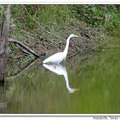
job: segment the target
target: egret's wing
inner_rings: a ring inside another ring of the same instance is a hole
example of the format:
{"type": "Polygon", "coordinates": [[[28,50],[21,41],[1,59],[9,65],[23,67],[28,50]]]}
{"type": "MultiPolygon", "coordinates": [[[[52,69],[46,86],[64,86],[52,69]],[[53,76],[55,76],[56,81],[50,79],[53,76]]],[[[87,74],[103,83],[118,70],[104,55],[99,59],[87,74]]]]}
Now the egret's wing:
{"type": "Polygon", "coordinates": [[[44,60],[43,63],[54,62],[60,61],[59,60],[61,57],[61,53],[57,53],[53,55],[44,60]]]}

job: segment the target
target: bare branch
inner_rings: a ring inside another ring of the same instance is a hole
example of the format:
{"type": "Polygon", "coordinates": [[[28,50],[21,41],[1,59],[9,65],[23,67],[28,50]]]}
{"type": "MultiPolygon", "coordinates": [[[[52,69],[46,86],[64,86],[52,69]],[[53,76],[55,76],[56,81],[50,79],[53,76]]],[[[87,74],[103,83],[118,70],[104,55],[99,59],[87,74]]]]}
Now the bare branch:
{"type": "MultiPolygon", "coordinates": [[[[41,55],[43,54],[39,55],[34,51],[32,49],[25,45],[21,42],[17,40],[11,39],[9,39],[8,42],[11,42],[17,44],[22,47],[30,53],[34,55],[34,56],[38,58],[38,57],[43,56],[41,55]]],[[[45,55],[44,53],[43,55],[45,55]]]]}

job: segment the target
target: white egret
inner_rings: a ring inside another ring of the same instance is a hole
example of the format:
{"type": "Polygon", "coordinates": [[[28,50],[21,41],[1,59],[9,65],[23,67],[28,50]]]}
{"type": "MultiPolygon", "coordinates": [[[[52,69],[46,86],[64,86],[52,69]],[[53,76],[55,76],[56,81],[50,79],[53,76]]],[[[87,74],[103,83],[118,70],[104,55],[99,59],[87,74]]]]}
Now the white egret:
{"type": "Polygon", "coordinates": [[[62,61],[66,59],[68,51],[69,46],[69,42],[71,38],[75,37],[79,37],[77,35],[71,34],[67,39],[66,46],[63,52],[60,52],[53,55],[44,60],[43,63],[54,63],[58,64],[62,62],[62,61]]]}
{"type": "Polygon", "coordinates": [[[44,67],[53,72],[57,74],[58,75],[63,75],[66,83],[66,88],[68,89],[69,93],[74,93],[75,91],[79,91],[79,89],[77,88],[71,88],[69,84],[68,75],[66,69],[66,68],[59,64],[50,64],[52,65],[48,64],[50,65],[46,64],[43,64],[44,67]]]}

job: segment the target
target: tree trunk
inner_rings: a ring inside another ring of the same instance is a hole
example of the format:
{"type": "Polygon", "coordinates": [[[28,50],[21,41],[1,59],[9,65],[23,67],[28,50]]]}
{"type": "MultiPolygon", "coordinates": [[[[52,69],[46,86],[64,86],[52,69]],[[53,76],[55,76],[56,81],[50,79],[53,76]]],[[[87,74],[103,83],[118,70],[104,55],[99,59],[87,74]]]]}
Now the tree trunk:
{"type": "Polygon", "coordinates": [[[5,18],[4,16],[4,12],[3,10],[2,19],[1,27],[0,42],[0,83],[4,83],[5,75],[5,73],[7,62],[8,46],[8,36],[10,21],[10,6],[12,5],[8,5],[7,12],[7,14],[5,18]]]}

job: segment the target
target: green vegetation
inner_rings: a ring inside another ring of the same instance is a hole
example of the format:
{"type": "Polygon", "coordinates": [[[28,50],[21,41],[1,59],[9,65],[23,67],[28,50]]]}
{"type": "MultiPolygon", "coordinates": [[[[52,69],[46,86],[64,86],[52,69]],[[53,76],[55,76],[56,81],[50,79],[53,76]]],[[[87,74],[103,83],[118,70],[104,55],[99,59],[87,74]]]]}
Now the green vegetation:
{"type": "Polygon", "coordinates": [[[37,27],[44,26],[45,30],[51,31],[49,30],[54,29],[55,29],[55,31],[60,28],[70,23],[70,13],[71,15],[69,7],[66,5],[18,5],[20,6],[16,5],[14,7],[13,5],[12,12],[12,17],[15,24],[18,28],[28,30],[33,29],[37,29],[37,27]]]}
{"type": "MultiPolygon", "coordinates": [[[[119,22],[120,14],[120,6],[118,5],[13,5],[11,11],[11,36],[16,38],[23,39],[24,35],[21,35],[20,33],[21,29],[34,34],[45,34],[50,32],[59,36],[64,33],[67,34],[73,32],[71,26],[78,27],[79,25],[86,29],[86,25],[89,27],[96,28],[98,29],[107,31],[120,30],[120,20],[119,22]],[[15,32],[15,33],[13,32],[14,30],[15,32]]],[[[0,5],[0,14],[2,11],[4,7],[5,10],[7,5],[0,5]]]]}
{"type": "Polygon", "coordinates": [[[78,19],[83,21],[92,26],[96,27],[105,28],[103,29],[108,30],[112,31],[112,30],[117,28],[118,30],[120,27],[120,20],[119,22],[120,16],[120,6],[118,5],[76,5],[78,6],[73,6],[73,8],[75,15],[78,19]]]}
{"type": "Polygon", "coordinates": [[[72,24],[70,23],[77,21],[77,20],[72,20],[76,18],[80,21],[79,22],[81,21],[93,27],[103,28],[106,30],[120,29],[120,24],[119,20],[120,16],[120,6],[118,5],[14,5],[12,8],[12,19],[17,28],[28,30],[35,29],[37,29],[37,27],[44,26],[45,30],[50,31],[58,31],[68,25],[69,26],[72,24]]]}

